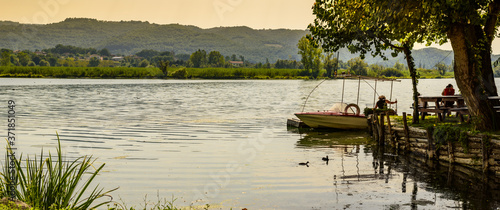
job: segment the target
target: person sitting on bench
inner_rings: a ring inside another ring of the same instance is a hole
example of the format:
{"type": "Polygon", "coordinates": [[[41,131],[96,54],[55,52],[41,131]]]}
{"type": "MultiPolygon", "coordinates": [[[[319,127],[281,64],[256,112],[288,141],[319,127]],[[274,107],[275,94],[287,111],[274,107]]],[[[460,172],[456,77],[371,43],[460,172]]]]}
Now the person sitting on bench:
{"type": "MultiPolygon", "coordinates": [[[[442,95],[445,96],[453,96],[455,93],[455,89],[454,91],[453,86],[452,84],[448,84],[444,90],[443,89],[442,95]]],[[[454,101],[446,101],[444,104],[445,107],[453,107],[454,101]]]]}

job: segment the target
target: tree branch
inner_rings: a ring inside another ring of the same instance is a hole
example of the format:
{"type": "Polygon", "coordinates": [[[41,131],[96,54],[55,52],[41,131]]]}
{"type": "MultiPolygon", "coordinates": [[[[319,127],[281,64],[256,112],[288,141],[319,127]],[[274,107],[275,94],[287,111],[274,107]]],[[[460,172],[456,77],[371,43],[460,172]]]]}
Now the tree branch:
{"type": "Polygon", "coordinates": [[[491,44],[494,38],[498,21],[498,19],[500,12],[500,0],[495,0],[489,4],[488,9],[488,13],[486,22],[484,28],[484,32],[487,38],[491,46],[491,44]]]}

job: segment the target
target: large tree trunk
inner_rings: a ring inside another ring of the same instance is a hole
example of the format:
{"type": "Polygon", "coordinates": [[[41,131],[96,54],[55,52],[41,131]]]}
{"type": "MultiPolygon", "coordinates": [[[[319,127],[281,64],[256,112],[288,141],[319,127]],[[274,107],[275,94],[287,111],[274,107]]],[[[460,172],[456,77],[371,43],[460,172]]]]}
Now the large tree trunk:
{"type": "Polygon", "coordinates": [[[450,40],[454,53],[455,64],[454,68],[457,85],[469,109],[470,114],[474,117],[477,129],[482,130],[498,130],[500,126],[498,116],[496,112],[493,108],[493,104],[488,100],[488,96],[497,96],[496,86],[494,82],[493,71],[491,65],[491,45],[488,45],[481,28],[477,26],[456,23],[452,25],[448,33],[448,37],[450,40]]]}

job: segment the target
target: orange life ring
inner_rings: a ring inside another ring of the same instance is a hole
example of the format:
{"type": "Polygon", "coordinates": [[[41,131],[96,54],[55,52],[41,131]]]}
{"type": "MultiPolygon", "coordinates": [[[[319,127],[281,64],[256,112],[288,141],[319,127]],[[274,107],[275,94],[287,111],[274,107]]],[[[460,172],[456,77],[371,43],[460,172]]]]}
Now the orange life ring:
{"type": "Polygon", "coordinates": [[[360,109],[358,105],[353,103],[349,104],[345,107],[344,112],[346,114],[347,114],[349,109],[352,107],[354,107],[356,110],[355,115],[359,115],[360,113],[360,109]]]}

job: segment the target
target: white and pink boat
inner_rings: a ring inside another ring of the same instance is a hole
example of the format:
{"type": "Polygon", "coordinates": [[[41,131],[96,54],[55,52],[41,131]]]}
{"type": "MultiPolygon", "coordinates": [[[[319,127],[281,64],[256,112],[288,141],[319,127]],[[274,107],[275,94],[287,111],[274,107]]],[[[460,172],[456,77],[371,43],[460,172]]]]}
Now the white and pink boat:
{"type": "Polygon", "coordinates": [[[343,112],[328,110],[329,111],[306,112],[295,113],[296,116],[308,126],[314,128],[332,128],[345,130],[360,129],[364,129],[368,128],[367,120],[364,114],[360,114],[359,107],[355,104],[350,104],[345,107],[343,112]],[[354,113],[351,109],[355,109],[354,113]]]}
{"type": "MultiPolygon", "coordinates": [[[[345,130],[356,130],[367,129],[368,127],[366,116],[362,114],[358,105],[353,103],[349,104],[343,103],[343,96],[344,86],[342,89],[342,102],[333,106],[330,110],[324,111],[305,112],[303,111],[295,114],[303,123],[310,127],[315,128],[329,128],[345,130]]],[[[399,80],[380,78],[376,78],[360,76],[352,76],[348,75],[343,77],[343,79],[349,78],[353,79],[364,80],[387,81],[395,81],[399,82],[399,80]]],[[[374,98],[376,95],[376,82],[375,85],[374,92],[374,98]]],[[[359,82],[358,84],[358,103],[359,101],[359,82]]],[[[392,82],[391,84],[391,97],[392,95],[392,82]]],[[[305,108],[305,102],[304,105],[305,108]]]]}

